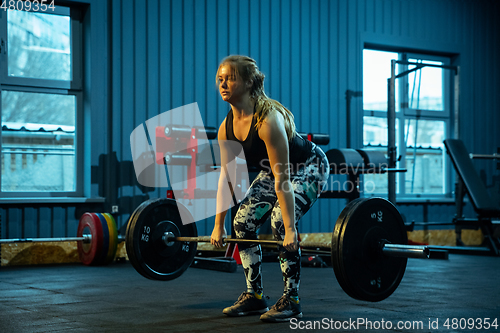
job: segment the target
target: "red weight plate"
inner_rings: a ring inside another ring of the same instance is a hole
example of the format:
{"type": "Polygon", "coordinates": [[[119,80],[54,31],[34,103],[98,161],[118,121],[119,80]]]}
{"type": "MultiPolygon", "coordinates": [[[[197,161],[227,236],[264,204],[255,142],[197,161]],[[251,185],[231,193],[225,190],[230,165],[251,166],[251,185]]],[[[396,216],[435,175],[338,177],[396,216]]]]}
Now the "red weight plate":
{"type": "Polygon", "coordinates": [[[85,213],[80,217],[77,233],[77,237],[83,237],[84,234],[91,234],[91,241],[88,243],[78,240],[77,245],[79,257],[82,263],[86,265],[97,265],[102,255],[103,245],[103,231],[101,222],[98,216],[93,213],[85,213]]]}

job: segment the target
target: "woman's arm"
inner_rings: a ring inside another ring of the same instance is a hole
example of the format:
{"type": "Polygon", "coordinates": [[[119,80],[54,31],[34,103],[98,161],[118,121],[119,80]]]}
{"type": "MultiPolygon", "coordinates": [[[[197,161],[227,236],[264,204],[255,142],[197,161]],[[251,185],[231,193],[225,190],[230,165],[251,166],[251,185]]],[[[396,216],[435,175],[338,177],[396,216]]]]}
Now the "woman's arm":
{"type": "Polygon", "coordinates": [[[225,244],[223,244],[222,238],[226,236],[226,231],[224,225],[225,217],[231,201],[232,196],[227,185],[229,181],[227,178],[228,172],[226,167],[228,162],[228,153],[224,143],[227,139],[225,127],[226,120],[225,119],[219,127],[218,136],[221,162],[221,171],[219,177],[216,204],[216,212],[220,212],[216,214],[214,229],[211,236],[211,244],[221,248],[225,244]]]}
{"type": "Polygon", "coordinates": [[[295,225],[295,198],[294,193],[290,179],[289,158],[289,146],[284,124],[284,118],[279,112],[271,111],[266,117],[259,130],[259,136],[264,142],[266,146],[270,164],[275,180],[275,189],[281,209],[285,230],[285,238],[282,245],[289,251],[294,251],[298,249],[297,231],[295,225]]]}

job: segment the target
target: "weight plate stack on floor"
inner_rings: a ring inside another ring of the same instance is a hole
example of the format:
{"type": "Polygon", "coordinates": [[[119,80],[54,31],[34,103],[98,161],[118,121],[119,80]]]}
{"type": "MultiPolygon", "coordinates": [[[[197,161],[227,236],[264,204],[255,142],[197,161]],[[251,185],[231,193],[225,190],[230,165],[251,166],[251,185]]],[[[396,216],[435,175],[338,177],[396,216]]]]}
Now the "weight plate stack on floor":
{"type": "Polygon", "coordinates": [[[196,253],[197,242],[171,242],[167,245],[163,239],[164,233],[170,233],[177,237],[197,237],[197,231],[195,223],[189,223],[184,225],[182,221],[193,221],[192,217],[188,210],[181,204],[171,199],[160,198],[147,201],[140,205],[132,215],[128,222],[126,236],[126,247],[129,260],[137,271],[146,278],[158,280],[172,280],[181,275],[191,264],[196,253]]]}
{"type": "Polygon", "coordinates": [[[407,236],[401,216],[393,204],[383,198],[363,198],[354,200],[346,206],[337,220],[332,237],[332,261],[334,265],[334,271],[340,285],[347,294],[356,299],[375,302],[380,301],[388,297],[397,289],[406,269],[407,258],[383,256],[382,247],[383,242],[398,244],[407,244],[407,236]]]}
{"type": "Polygon", "coordinates": [[[79,257],[82,263],[86,265],[106,265],[110,263],[114,260],[116,254],[118,243],[118,232],[115,221],[112,215],[107,213],[91,213],[87,212],[82,215],[80,219],[77,231],[77,237],[82,237],[85,235],[90,235],[90,241],[78,241],[77,246],[79,257]]]}

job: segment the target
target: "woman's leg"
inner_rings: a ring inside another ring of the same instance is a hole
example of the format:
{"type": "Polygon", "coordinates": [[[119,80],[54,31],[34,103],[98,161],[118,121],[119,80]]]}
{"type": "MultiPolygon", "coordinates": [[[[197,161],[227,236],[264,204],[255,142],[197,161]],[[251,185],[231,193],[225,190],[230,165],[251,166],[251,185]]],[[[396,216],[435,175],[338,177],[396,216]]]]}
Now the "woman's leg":
{"type": "MultiPolygon", "coordinates": [[[[296,174],[292,176],[292,187],[294,191],[295,201],[295,215],[296,227],[298,227],[298,222],[303,215],[310,209],[319,196],[329,175],[329,165],[325,155],[319,148],[315,148],[313,153],[306,163],[304,168],[300,169],[296,174]]],[[[298,293],[300,281],[300,250],[292,252],[288,251],[283,247],[280,247],[279,258],[281,268],[284,281],[284,293],[298,300],[298,293]]],[[[283,240],[285,235],[284,225],[279,202],[276,203],[271,216],[271,224],[274,237],[277,240],[283,240]]]]}
{"type": "MultiPolygon", "coordinates": [[[[274,189],[274,179],[262,171],[252,183],[236,214],[233,223],[234,230],[237,238],[246,239],[257,239],[257,231],[267,219],[270,214],[277,199],[274,189]]],[[[262,295],[262,278],[261,274],[262,252],[260,244],[238,243],[238,247],[247,284],[247,292],[252,292],[258,295],[262,295]]]]}

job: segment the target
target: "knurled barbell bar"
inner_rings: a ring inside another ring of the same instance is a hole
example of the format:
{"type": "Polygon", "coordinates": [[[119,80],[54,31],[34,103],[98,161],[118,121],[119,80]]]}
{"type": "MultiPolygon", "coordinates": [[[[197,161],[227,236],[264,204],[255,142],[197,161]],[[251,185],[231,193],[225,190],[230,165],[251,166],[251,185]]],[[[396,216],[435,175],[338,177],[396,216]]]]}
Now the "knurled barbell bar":
{"type": "MultiPolygon", "coordinates": [[[[428,259],[429,257],[430,249],[426,246],[421,246],[385,243],[382,239],[379,245],[380,248],[375,250],[382,251],[383,254],[388,256],[409,258],[428,259]]],[[[186,242],[207,243],[211,243],[211,237],[207,236],[191,237],[176,237],[172,232],[166,232],[162,237],[162,239],[167,246],[171,246],[173,242],[186,242]]],[[[268,240],[235,239],[228,238],[223,238],[223,243],[246,243],[268,245],[277,245],[282,246],[284,241],[268,240]]],[[[299,242],[299,246],[302,248],[314,249],[315,248],[331,249],[331,243],[318,241],[314,242],[309,241],[299,242]]]]}
{"type": "Polygon", "coordinates": [[[117,250],[118,242],[124,240],[124,236],[118,236],[116,223],[112,215],[108,213],[84,213],[79,220],[76,237],[48,238],[28,238],[6,239],[0,239],[0,244],[15,243],[40,242],[54,242],[77,241],[77,249],[79,257],[82,263],[86,265],[103,265],[108,264],[113,261],[117,250]]]}
{"type": "MultiPolygon", "coordinates": [[[[300,242],[302,248],[328,248],[331,253],[331,262],[339,284],[348,295],[356,299],[370,301],[380,301],[390,296],[397,288],[404,274],[408,258],[429,258],[429,248],[425,246],[408,246],[407,232],[401,215],[393,204],[383,198],[361,198],[350,202],[343,210],[336,222],[332,235],[332,242],[300,242]]],[[[198,242],[211,242],[209,237],[198,237],[195,223],[182,224],[182,221],[192,221],[189,211],[181,204],[172,199],[159,198],[147,201],[141,204],[130,217],[127,227],[126,240],[126,250],[132,265],[142,275],[150,279],[161,280],[170,280],[179,277],[191,264],[195,255],[198,242]]],[[[232,242],[239,243],[247,242],[263,244],[282,245],[281,241],[267,240],[249,240],[225,238],[226,243],[232,242]]]]}
{"type": "Polygon", "coordinates": [[[6,239],[0,239],[0,244],[4,243],[24,243],[39,242],[37,243],[44,242],[62,242],[81,241],[84,243],[90,243],[93,237],[89,234],[85,234],[81,236],[83,237],[73,237],[51,238],[28,238],[6,239]]]}

